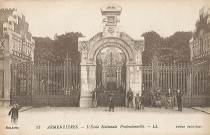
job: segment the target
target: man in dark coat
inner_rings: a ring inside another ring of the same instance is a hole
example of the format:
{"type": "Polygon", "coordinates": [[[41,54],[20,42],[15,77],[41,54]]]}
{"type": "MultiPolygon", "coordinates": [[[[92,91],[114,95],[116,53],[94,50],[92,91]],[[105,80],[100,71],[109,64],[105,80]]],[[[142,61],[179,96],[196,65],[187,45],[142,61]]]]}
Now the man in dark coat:
{"type": "Polygon", "coordinates": [[[114,111],[114,106],[113,95],[115,94],[111,93],[109,97],[109,111],[114,111]]]}
{"type": "Polygon", "coordinates": [[[18,121],[19,114],[18,113],[21,108],[17,103],[15,103],[13,109],[12,107],[8,114],[10,116],[11,114],[11,122],[13,126],[13,124],[17,125],[18,121]]]}
{"type": "Polygon", "coordinates": [[[178,111],[182,112],[182,94],[180,90],[177,90],[177,96],[176,94],[178,108],[178,111]]]}
{"type": "Polygon", "coordinates": [[[144,109],[145,102],[145,98],[143,93],[142,92],[140,99],[140,109],[144,109]]]}
{"type": "Polygon", "coordinates": [[[141,101],[139,94],[137,93],[135,99],[135,101],[136,109],[140,110],[138,109],[140,109],[140,105],[141,101]]]}
{"type": "Polygon", "coordinates": [[[154,94],[153,90],[151,89],[150,88],[149,95],[149,107],[153,107],[154,94]]]}
{"type": "Polygon", "coordinates": [[[133,105],[132,103],[133,99],[133,93],[130,88],[129,91],[127,93],[128,105],[127,106],[128,108],[130,104],[133,105]]]}
{"type": "Polygon", "coordinates": [[[98,93],[97,89],[96,87],[92,93],[92,107],[95,107],[93,108],[97,107],[97,102],[98,100],[97,91],[98,93]]]}
{"type": "Polygon", "coordinates": [[[156,96],[155,107],[157,107],[161,108],[162,104],[161,106],[161,91],[159,90],[158,89],[155,95],[156,96]]]}

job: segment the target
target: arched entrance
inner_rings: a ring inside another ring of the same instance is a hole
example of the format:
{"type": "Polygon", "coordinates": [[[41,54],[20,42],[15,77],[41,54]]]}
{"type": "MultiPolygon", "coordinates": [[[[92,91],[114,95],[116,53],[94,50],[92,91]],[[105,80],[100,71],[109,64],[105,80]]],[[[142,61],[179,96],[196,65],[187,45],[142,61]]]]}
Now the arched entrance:
{"type": "Polygon", "coordinates": [[[112,94],[114,98],[115,104],[115,106],[125,106],[126,85],[126,57],[125,55],[119,48],[115,47],[106,47],[101,50],[98,54],[96,60],[96,86],[98,94],[98,105],[101,106],[107,106],[108,97],[112,94]]]}
{"type": "Polygon", "coordinates": [[[80,103],[80,107],[91,107],[92,103],[91,95],[94,89],[98,88],[101,94],[99,94],[99,105],[106,106],[108,105],[108,101],[106,100],[109,95],[109,93],[113,93],[116,98],[115,103],[116,106],[124,106],[126,101],[126,93],[130,87],[134,94],[138,93],[141,94],[142,88],[142,52],[144,49],[144,39],[140,38],[137,40],[132,39],[131,37],[123,32],[120,32],[118,24],[119,22],[119,17],[121,13],[122,8],[120,6],[109,4],[101,8],[101,12],[104,18],[103,21],[104,23],[103,32],[100,32],[93,37],[88,40],[84,38],[79,38],[78,47],[81,54],[81,64],[80,62],[81,70],[81,86],[80,103]]]}

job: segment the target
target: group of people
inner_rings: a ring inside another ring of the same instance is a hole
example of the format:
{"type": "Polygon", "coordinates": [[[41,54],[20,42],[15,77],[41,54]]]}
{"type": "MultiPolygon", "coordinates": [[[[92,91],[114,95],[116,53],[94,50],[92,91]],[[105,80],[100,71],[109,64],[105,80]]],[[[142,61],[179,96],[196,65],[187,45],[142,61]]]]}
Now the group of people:
{"type": "MultiPolygon", "coordinates": [[[[141,94],[141,97],[138,92],[135,97],[131,89],[129,89],[129,91],[127,93],[127,107],[132,107],[136,109],[136,110],[143,109],[147,101],[150,108],[153,104],[152,103],[154,100],[155,98],[155,107],[161,107],[161,91],[158,90],[158,91],[154,93],[151,91],[149,95],[149,100],[146,100],[144,93],[141,94]]],[[[12,124],[17,124],[18,120],[18,111],[19,111],[21,107],[16,103],[15,103],[13,108],[10,110],[8,115],[11,116],[11,120],[12,124]]],[[[165,94],[165,109],[171,108],[172,110],[174,106],[173,101],[174,95],[169,88],[167,92],[165,94]]],[[[179,90],[177,90],[176,93],[176,97],[178,109],[178,111],[182,112],[182,97],[183,93],[179,90]]],[[[109,111],[114,111],[114,94],[110,92],[108,104],[109,108],[109,111]]],[[[98,98],[96,89],[94,89],[94,91],[92,93],[92,107],[97,107],[98,98]]]]}
{"type": "MultiPolygon", "coordinates": [[[[94,89],[94,91],[92,91],[92,106],[93,108],[97,107],[98,101],[98,96],[97,89],[94,89]]],[[[108,104],[109,108],[109,111],[114,111],[114,106],[113,95],[115,94],[111,93],[110,92],[108,104]]]]}
{"type": "MultiPolygon", "coordinates": [[[[135,96],[130,88],[129,90],[126,95],[127,95],[127,102],[126,106],[130,108],[132,107],[136,109],[136,110],[145,109],[143,108],[147,105],[150,107],[157,107],[161,108],[164,101],[165,107],[165,109],[169,109],[167,108],[173,109],[175,105],[175,98],[177,101],[178,111],[182,112],[182,92],[179,90],[176,91],[176,94],[172,93],[170,89],[170,87],[165,94],[165,100],[163,100],[163,96],[164,97],[160,90],[158,90],[154,92],[151,89],[149,95],[145,95],[144,91],[143,93],[142,91],[141,95],[138,93],[135,94],[135,96]]],[[[109,108],[109,111],[114,111],[114,100],[113,93],[110,93],[109,98],[108,104],[109,108]]],[[[92,107],[97,107],[98,98],[96,89],[94,89],[94,91],[92,93],[92,107]]]]}
{"type": "MultiPolygon", "coordinates": [[[[137,93],[135,97],[135,107],[134,108],[138,110],[140,109],[144,109],[144,106],[145,102],[144,104],[145,100],[143,95],[142,93],[140,97],[139,93],[137,93]]],[[[127,93],[127,98],[128,99],[127,102],[128,100],[127,104],[128,102],[127,107],[133,107],[133,93],[131,89],[129,89],[129,91],[127,93]]]]}
{"type": "Polygon", "coordinates": [[[147,92],[146,99],[146,104],[150,107],[157,107],[161,108],[163,104],[165,105],[165,109],[173,109],[175,105],[176,100],[177,101],[178,111],[182,112],[182,97],[183,93],[178,89],[177,90],[172,92],[170,88],[167,91],[163,92],[160,91],[162,90],[155,90],[157,91],[150,90],[148,94],[147,92]]]}

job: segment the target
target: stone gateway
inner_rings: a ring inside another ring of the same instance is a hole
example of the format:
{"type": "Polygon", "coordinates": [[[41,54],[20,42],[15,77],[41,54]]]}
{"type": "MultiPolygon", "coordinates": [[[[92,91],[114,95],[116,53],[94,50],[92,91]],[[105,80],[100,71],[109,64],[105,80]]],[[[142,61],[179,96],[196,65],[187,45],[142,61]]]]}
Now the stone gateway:
{"type": "Polygon", "coordinates": [[[121,7],[113,4],[109,4],[101,8],[101,12],[104,18],[103,19],[104,26],[103,27],[103,32],[100,32],[93,37],[89,40],[82,38],[79,39],[79,50],[81,54],[81,86],[80,107],[91,107],[92,103],[91,95],[93,90],[95,89],[98,91],[97,93],[99,105],[105,105],[109,102],[106,102],[108,97],[111,95],[115,97],[115,101],[117,101],[117,106],[123,106],[127,103],[126,94],[130,87],[134,94],[138,93],[141,94],[142,90],[142,53],[144,50],[144,38],[140,37],[140,39],[135,40],[125,33],[120,31],[118,24],[120,21],[119,17],[121,13],[122,9],[121,7]]]}

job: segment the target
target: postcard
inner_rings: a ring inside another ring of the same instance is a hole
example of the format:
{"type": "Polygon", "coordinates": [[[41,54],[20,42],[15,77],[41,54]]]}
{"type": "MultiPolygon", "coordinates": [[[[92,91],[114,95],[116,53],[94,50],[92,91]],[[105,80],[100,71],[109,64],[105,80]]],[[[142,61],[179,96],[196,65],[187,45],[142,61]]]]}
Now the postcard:
{"type": "Polygon", "coordinates": [[[208,135],[210,131],[210,26],[210,4],[208,0],[132,0],[86,0],[45,0],[26,0],[18,1],[0,1],[0,135],[52,135],[107,134],[132,134],[136,135],[153,134],[169,135],[173,134],[200,135],[208,135]]]}

